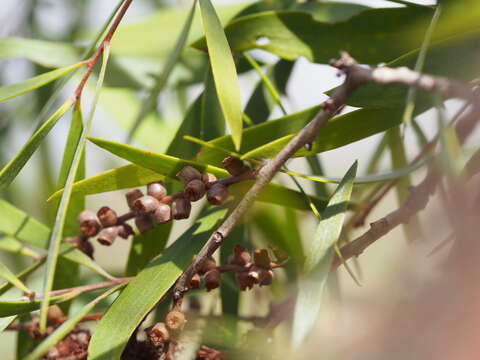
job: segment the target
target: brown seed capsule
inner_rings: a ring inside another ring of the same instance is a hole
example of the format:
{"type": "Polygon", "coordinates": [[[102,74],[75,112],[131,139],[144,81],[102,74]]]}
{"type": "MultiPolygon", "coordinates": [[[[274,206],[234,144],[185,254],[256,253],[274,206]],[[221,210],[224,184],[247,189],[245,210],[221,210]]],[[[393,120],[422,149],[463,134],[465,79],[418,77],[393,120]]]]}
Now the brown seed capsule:
{"type": "Polygon", "coordinates": [[[211,186],[207,193],[207,198],[210,204],[215,205],[222,205],[227,199],[229,195],[228,188],[224,185],[220,183],[216,183],[212,186],[211,186]]]}
{"type": "Polygon", "coordinates": [[[158,224],[162,224],[167,222],[171,220],[171,209],[169,205],[164,204],[160,204],[155,211],[152,216],[153,220],[158,224]]]}
{"type": "Polygon", "coordinates": [[[150,213],[152,213],[158,208],[159,204],[158,200],[151,196],[147,195],[135,200],[135,201],[133,205],[133,209],[137,214],[142,215],[150,213]]]}
{"type": "Polygon", "coordinates": [[[244,272],[237,272],[235,275],[236,280],[238,285],[239,285],[241,291],[244,291],[250,289],[254,286],[254,280],[249,277],[247,272],[246,271],[244,272]]]}
{"type": "Polygon", "coordinates": [[[189,283],[189,288],[192,289],[198,289],[200,286],[200,278],[199,274],[194,274],[191,279],[189,283]]]}
{"type": "Polygon", "coordinates": [[[190,216],[191,208],[191,202],[186,199],[182,198],[178,198],[176,199],[175,199],[172,205],[172,217],[177,220],[186,219],[190,216]]]}
{"type": "Polygon", "coordinates": [[[249,169],[240,159],[233,157],[229,156],[229,157],[224,158],[222,162],[222,166],[233,176],[237,176],[249,170],[249,169]]]}
{"type": "Polygon", "coordinates": [[[128,224],[127,223],[123,223],[123,224],[118,226],[118,234],[121,238],[126,239],[130,236],[135,234],[133,228],[128,224]]]}
{"type": "Polygon", "coordinates": [[[147,185],[147,194],[157,199],[158,200],[160,200],[167,195],[167,191],[163,184],[160,182],[153,182],[147,185]]]}
{"type": "Polygon", "coordinates": [[[135,201],[143,196],[144,196],[142,191],[139,189],[131,189],[133,190],[129,190],[125,195],[126,200],[128,205],[130,209],[133,209],[133,206],[135,201]]]}
{"type": "Polygon", "coordinates": [[[150,341],[154,346],[158,346],[162,344],[170,339],[170,335],[165,323],[161,322],[155,324],[147,333],[150,341]]]}
{"type": "Polygon", "coordinates": [[[98,210],[97,215],[98,218],[100,222],[103,227],[107,227],[115,225],[117,222],[117,215],[115,211],[109,207],[107,206],[103,206],[98,210]]]}
{"type": "Polygon", "coordinates": [[[272,284],[274,276],[274,274],[272,270],[269,270],[261,268],[260,274],[260,278],[259,285],[262,286],[267,286],[272,284]]]}
{"type": "Polygon", "coordinates": [[[198,274],[203,275],[209,271],[216,268],[217,266],[215,259],[211,257],[207,257],[203,262],[200,267],[198,271],[198,274]]]}
{"type": "Polygon", "coordinates": [[[237,244],[234,248],[233,261],[232,263],[237,265],[244,266],[250,262],[251,258],[250,254],[245,247],[241,246],[237,244]]]}
{"type": "Polygon", "coordinates": [[[254,260],[255,265],[262,267],[269,270],[271,261],[267,251],[266,249],[255,249],[253,254],[254,260]]]}
{"type": "Polygon", "coordinates": [[[97,239],[98,242],[103,245],[108,246],[112,245],[118,235],[120,229],[116,226],[113,227],[110,227],[102,229],[99,233],[97,239]]]}
{"type": "Polygon", "coordinates": [[[173,310],[166,315],[165,319],[165,323],[168,330],[173,331],[178,331],[182,330],[186,322],[186,320],[185,316],[181,311],[173,310]]]}
{"type": "Polygon", "coordinates": [[[258,284],[260,281],[260,276],[261,268],[260,268],[256,266],[252,266],[248,272],[247,274],[251,282],[253,282],[253,284],[258,284]]]}
{"type": "Polygon", "coordinates": [[[91,211],[88,210],[84,210],[78,215],[77,220],[80,226],[80,233],[88,237],[95,236],[98,232],[99,231],[101,226],[97,219],[95,214],[91,211]]]}
{"type": "Polygon", "coordinates": [[[147,215],[140,215],[142,216],[137,216],[135,219],[135,223],[137,228],[140,233],[144,233],[152,229],[155,225],[152,219],[147,215]]]}
{"type": "Polygon", "coordinates": [[[176,176],[180,181],[186,185],[187,184],[191,181],[195,179],[197,179],[201,180],[201,173],[196,169],[191,166],[185,166],[183,169],[178,172],[176,176]]]}
{"type": "Polygon", "coordinates": [[[204,196],[205,192],[205,187],[204,183],[200,180],[199,179],[195,179],[191,181],[185,186],[184,193],[185,197],[190,201],[196,201],[200,199],[204,196]]]}
{"type": "Polygon", "coordinates": [[[47,316],[47,324],[50,325],[56,325],[60,323],[61,323],[64,318],[64,314],[60,307],[57,305],[52,305],[48,307],[47,316]]]}
{"type": "Polygon", "coordinates": [[[202,178],[201,179],[207,189],[211,187],[217,180],[216,176],[212,174],[208,173],[204,173],[206,174],[202,174],[202,178]]]}
{"type": "Polygon", "coordinates": [[[78,236],[75,237],[69,237],[65,239],[65,241],[70,243],[70,244],[78,249],[93,259],[93,254],[94,250],[93,247],[88,239],[84,237],[78,236]]]}
{"type": "Polygon", "coordinates": [[[204,278],[205,282],[205,286],[208,292],[220,286],[220,273],[217,269],[213,269],[211,270],[210,270],[206,273],[204,278]]]}

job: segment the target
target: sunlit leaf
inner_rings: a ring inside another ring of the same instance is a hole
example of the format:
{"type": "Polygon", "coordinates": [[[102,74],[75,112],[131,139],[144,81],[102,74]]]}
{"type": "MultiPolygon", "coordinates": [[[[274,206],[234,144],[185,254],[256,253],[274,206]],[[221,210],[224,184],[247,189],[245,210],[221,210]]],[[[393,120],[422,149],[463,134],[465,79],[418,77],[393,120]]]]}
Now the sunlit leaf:
{"type": "Polygon", "coordinates": [[[41,256],[36,252],[23,245],[20,241],[8,236],[3,236],[5,237],[0,237],[0,250],[6,251],[28,257],[38,260],[41,256]]]}
{"type": "Polygon", "coordinates": [[[17,316],[16,315],[12,315],[12,316],[1,318],[0,319],[0,333],[1,333],[15,320],[17,316]]]}
{"type": "MultiPolygon", "coordinates": [[[[26,277],[40,267],[45,262],[45,258],[44,257],[38,261],[25,269],[19,273],[15,275],[18,279],[21,279],[26,277]]],[[[4,294],[14,286],[10,283],[6,282],[0,285],[0,296],[4,294]]]]}
{"type": "Polygon", "coordinates": [[[6,266],[2,263],[0,263],[0,278],[2,278],[24,292],[28,294],[32,293],[31,292],[20,279],[19,279],[9,270],[7,266],[6,266]]]}
{"type": "MultiPolygon", "coordinates": [[[[41,300],[8,301],[4,300],[0,302],[0,317],[4,317],[9,316],[20,314],[27,313],[40,309],[41,300]]],[[[81,293],[77,291],[73,291],[62,295],[56,296],[50,298],[50,304],[55,304],[70,300],[74,298],[81,293]]]]}

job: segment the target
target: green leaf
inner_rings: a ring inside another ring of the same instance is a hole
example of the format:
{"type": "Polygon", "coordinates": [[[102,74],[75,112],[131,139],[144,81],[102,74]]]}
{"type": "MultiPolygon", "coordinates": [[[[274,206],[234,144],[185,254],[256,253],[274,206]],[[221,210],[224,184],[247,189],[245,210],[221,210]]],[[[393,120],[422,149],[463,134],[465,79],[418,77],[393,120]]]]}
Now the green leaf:
{"type": "Polygon", "coordinates": [[[13,98],[29,92],[34,90],[47,84],[55,80],[84,65],[84,63],[79,63],[77,64],[47,72],[29,79],[22,82],[0,87],[0,103],[13,98]]]}
{"type": "Polygon", "coordinates": [[[63,243],[61,246],[60,253],[61,257],[83,266],[104,277],[108,279],[115,279],[115,277],[110,274],[105,270],[97,263],[93,260],[87,255],[81,251],[71,246],[67,243],[63,243]]]}
{"type": "Polygon", "coordinates": [[[22,148],[8,164],[4,166],[0,172],[0,190],[6,188],[13,181],[20,171],[36,150],[45,137],[55,125],[60,118],[66,113],[73,104],[72,99],[69,99],[38,129],[22,148]]]}
{"type": "Polygon", "coordinates": [[[125,286],[127,284],[122,284],[105,292],[84,306],[81,310],[71,317],[59,327],[50,335],[32,352],[24,360],[33,360],[38,359],[48,352],[48,351],[65,337],[80,322],[84,316],[88,314],[98,303],[105,299],[125,286]]]}
{"type": "Polygon", "coordinates": [[[333,23],[342,22],[347,20],[361,12],[370,8],[366,6],[352,3],[330,2],[311,2],[295,3],[290,10],[302,11],[311,14],[313,19],[318,22],[329,23],[333,23]]]}
{"type": "Polygon", "coordinates": [[[0,318],[0,333],[1,333],[18,317],[15,315],[7,317],[3,318],[0,318]]]}
{"type": "Polygon", "coordinates": [[[39,327],[42,332],[46,330],[47,312],[49,304],[49,294],[52,288],[58,259],[63,232],[73,184],[83,155],[85,144],[89,130],[93,121],[96,106],[102,85],[109,56],[109,48],[108,46],[103,49],[103,60],[90,113],[77,145],[71,164],[56,216],[55,223],[51,233],[49,246],[46,270],[44,278],[43,292],[45,295],[43,299],[40,314],[40,318],[39,327]]]}
{"type": "Polygon", "coordinates": [[[294,313],[292,346],[296,349],[300,347],[304,340],[315,324],[317,316],[321,306],[321,301],[327,278],[329,273],[334,252],[334,246],[340,235],[342,228],[348,203],[350,199],[353,187],[353,181],[355,177],[357,168],[357,162],[355,162],[345,175],[342,181],[331,198],[326,208],[322,213],[322,219],[318,226],[314,237],[307,254],[304,268],[305,276],[299,281],[299,290],[294,313]]]}
{"type": "Polygon", "coordinates": [[[12,253],[18,254],[24,256],[37,260],[41,257],[39,254],[25,246],[19,241],[13,238],[8,236],[2,237],[0,235],[0,250],[6,251],[12,253]]]}
{"type": "MultiPolygon", "coordinates": [[[[361,63],[375,63],[390,61],[411,50],[419,47],[430,17],[433,9],[427,8],[404,8],[377,9],[365,10],[345,21],[333,24],[316,21],[311,13],[298,11],[268,11],[243,17],[235,20],[225,27],[225,32],[232,50],[239,52],[254,49],[261,49],[275,54],[284,59],[293,60],[303,56],[313,62],[326,63],[341,50],[346,50],[361,63]]],[[[193,44],[197,48],[202,49],[206,48],[204,39],[193,44]]]]}
{"type": "Polygon", "coordinates": [[[31,294],[31,292],[20,279],[19,279],[9,270],[7,266],[6,266],[2,263],[0,263],[0,278],[2,278],[24,292],[28,294],[31,294]]]}
{"type": "MultiPolygon", "coordinates": [[[[27,300],[25,301],[0,301],[0,317],[4,317],[9,316],[20,314],[27,313],[40,309],[41,300],[27,300]]],[[[55,304],[70,300],[74,298],[81,293],[77,291],[73,291],[68,293],[56,296],[50,298],[50,304],[55,304]]]]}
{"type": "MultiPolygon", "coordinates": [[[[43,258],[38,261],[27,268],[18,274],[16,274],[16,278],[20,279],[24,278],[33,272],[37,269],[45,262],[45,258],[43,258]]],[[[0,296],[4,294],[9,290],[11,289],[13,285],[10,285],[12,284],[7,282],[0,285],[0,296]]]]}
{"type": "Polygon", "coordinates": [[[212,71],[219,100],[223,114],[229,126],[236,149],[240,148],[242,137],[242,114],[240,96],[240,90],[238,82],[236,70],[231,51],[221,24],[213,6],[209,0],[200,0],[200,5],[203,23],[211,66],[212,71]]]}
{"type": "Polygon", "coordinates": [[[191,262],[194,255],[198,252],[210,235],[212,231],[226,214],[227,210],[221,209],[210,213],[198,220],[183,234],[161,255],[155,259],[133,279],[104,315],[96,328],[89,345],[88,351],[90,360],[111,359],[119,359],[123,349],[131,335],[151,309],[160,301],[184,270],[191,262]]]}
{"type": "Polygon", "coordinates": [[[3,60],[11,58],[25,58],[38,64],[44,67],[51,68],[63,67],[76,62],[80,57],[82,49],[79,47],[66,43],[32,39],[12,37],[0,38],[0,60],[3,60]]]}

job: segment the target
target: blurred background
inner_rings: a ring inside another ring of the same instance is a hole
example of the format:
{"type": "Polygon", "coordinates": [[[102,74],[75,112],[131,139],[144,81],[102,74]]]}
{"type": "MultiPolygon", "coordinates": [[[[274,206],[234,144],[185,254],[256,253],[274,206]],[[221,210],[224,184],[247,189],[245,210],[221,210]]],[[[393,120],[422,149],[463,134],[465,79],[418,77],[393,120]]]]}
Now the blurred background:
{"type": "MultiPolygon", "coordinates": [[[[435,286],[448,253],[448,246],[431,255],[431,250],[447,236],[448,217],[439,199],[435,198],[420,217],[426,237],[410,242],[405,241],[404,229],[399,227],[369,248],[354,265],[362,286],[354,283],[344,269],[340,268],[321,312],[315,335],[311,337],[299,358],[317,358],[319,353],[325,359],[473,359],[478,323],[465,314],[474,309],[475,291],[467,298],[455,296],[466,290],[449,282],[435,286]],[[448,311],[458,304],[465,304],[464,313],[448,311]],[[434,331],[450,323],[448,331],[434,331]],[[453,347],[444,346],[450,340],[453,347]]],[[[124,142],[137,113],[146,90],[153,82],[152,76],[162,65],[181,26],[178,15],[186,13],[191,5],[189,1],[134,0],[112,45],[118,52],[113,60],[115,69],[108,73],[90,136],[124,142]],[[127,31],[150,24],[149,32],[129,43],[127,31]],[[152,49],[148,54],[149,39],[164,39],[165,48],[152,49]],[[155,27],[161,20],[168,23],[159,28],[155,27]],[[136,57],[136,48],[142,54],[136,57]]],[[[92,1],[64,0],[3,0],[0,9],[0,38],[20,37],[73,43],[80,46],[88,44],[117,4],[115,0],[92,1]]],[[[52,222],[52,210],[45,201],[54,192],[69,124],[68,116],[60,121],[3,196],[24,211],[47,224],[52,222]]],[[[134,138],[133,145],[157,152],[164,152],[179,126],[188,107],[202,90],[203,75],[194,72],[203,67],[194,65],[177,67],[167,88],[160,96],[156,116],[151,116],[144,122],[134,138]]],[[[53,90],[48,86],[0,105],[0,166],[4,165],[22,146],[36,127],[34,119],[53,90]]],[[[303,58],[296,60],[283,100],[289,114],[318,104],[328,97],[324,93],[343,81],[330,66],[311,63],[303,58]]],[[[359,162],[359,174],[364,174],[370,158],[380,139],[378,135],[320,155],[325,173],[330,176],[342,176],[356,158],[359,162]]],[[[48,69],[19,57],[0,61],[0,85],[12,84],[48,69]]],[[[122,275],[130,246],[128,240],[107,248],[95,245],[96,260],[113,275],[122,275]]],[[[87,178],[127,163],[87,143],[87,178]]],[[[242,296],[242,306],[246,313],[261,316],[268,312],[268,293],[268,289],[256,289],[242,296]]],[[[123,197],[124,191],[116,191],[87,197],[87,207],[93,210],[107,204],[121,213],[127,210],[123,197]]],[[[222,8],[222,22],[226,23],[250,2],[215,0],[214,5],[222,8]]],[[[247,102],[258,81],[258,74],[252,70],[242,73],[240,80],[243,105],[247,102]]],[[[307,244],[317,225],[316,217],[305,212],[298,212],[303,243],[307,244]]],[[[396,195],[392,192],[368,218],[372,222],[397,207],[396,195]]],[[[14,333],[0,334],[1,359],[13,359],[14,333]]],[[[436,133],[436,120],[430,111],[419,116],[419,124],[431,139],[436,133]]],[[[17,271],[25,267],[29,260],[1,252],[1,260],[17,271]]],[[[407,155],[412,159],[420,150],[413,134],[408,130],[405,136],[407,155]]],[[[402,5],[380,0],[348,1],[373,7],[393,7],[402,5]]],[[[268,65],[279,60],[275,55],[256,50],[251,53],[268,65]]],[[[302,158],[290,161],[289,168],[304,173],[310,171],[302,158]]],[[[170,241],[187,228],[188,221],[175,223],[170,241]]],[[[202,36],[198,12],[190,40],[196,40],[202,36]]],[[[378,172],[387,172],[391,167],[389,157],[383,155],[378,172]]],[[[75,76],[64,89],[64,97],[69,95],[79,78],[75,76]]],[[[270,205],[267,210],[284,217],[283,208],[270,205]]],[[[287,186],[295,188],[289,177],[279,176],[278,181],[287,186]]],[[[450,100],[446,109],[451,115],[460,105],[450,100]]],[[[41,287],[41,271],[32,280],[34,289],[41,287]]],[[[421,169],[413,175],[414,185],[422,179],[425,172],[421,169]]],[[[82,282],[93,282],[96,278],[86,271],[82,276],[82,282]]],[[[302,185],[311,193],[315,190],[312,182],[301,180],[302,185]]],[[[467,147],[480,141],[478,130],[469,140],[467,147]]],[[[274,107],[269,118],[274,119],[282,116],[280,109],[274,107]]],[[[83,104],[87,106],[93,89],[90,83],[83,104]]],[[[261,239],[267,235],[255,228],[252,235],[261,239]]],[[[414,1],[429,5],[435,1],[414,1]]],[[[210,301],[215,301],[215,294],[209,294],[210,301]]],[[[355,233],[361,234],[366,228],[359,228],[355,233]]],[[[14,290],[3,297],[12,298],[14,290]]],[[[478,312],[468,314],[478,318],[478,312]]],[[[82,306],[80,301],[73,306],[82,306]]]]}

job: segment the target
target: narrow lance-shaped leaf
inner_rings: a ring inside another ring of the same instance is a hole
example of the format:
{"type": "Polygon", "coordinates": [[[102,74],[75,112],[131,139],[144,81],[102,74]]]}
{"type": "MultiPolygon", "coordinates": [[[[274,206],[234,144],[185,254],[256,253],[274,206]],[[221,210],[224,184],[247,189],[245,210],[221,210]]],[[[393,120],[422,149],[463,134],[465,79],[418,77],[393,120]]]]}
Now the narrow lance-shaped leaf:
{"type": "Polygon", "coordinates": [[[49,336],[32,352],[24,360],[33,360],[37,359],[41,357],[45,354],[54,346],[64,338],[82,319],[86,315],[99,303],[125,286],[127,284],[122,284],[107,291],[90,302],[86,305],[78,312],[73,316],[71,317],[59,327],[49,336]]]}
{"type": "Polygon", "coordinates": [[[71,71],[76,69],[79,67],[84,65],[84,63],[78,63],[70,66],[58,69],[42,74],[29,79],[22,82],[6,86],[0,87],[0,103],[10,99],[16,97],[34,90],[47,84],[67,74],[71,71]]]}
{"type": "Polygon", "coordinates": [[[4,331],[16,318],[17,316],[15,315],[13,315],[8,317],[2,318],[0,320],[0,333],[4,331]]]}
{"type": "Polygon", "coordinates": [[[334,246],[340,235],[343,224],[348,203],[350,199],[353,187],[353,182],[356,174],[357,164],[356,161],[347,172],[331,198],[326,208],[322,213],[322,219],[318,226],[305,261],[304,276],[299,283],[299,289],[298,296],[295,307],[294,315],[292,344],[295,349],[298,349],[314,325],[321,306],[321,300],[330,269],[332,259],[334,252],[334,246]]]}
{"type": "Polygon", "coordinates": [[[184,233],[161,255],[155,259],[136,276],[122,292],[102,318],[96,328],[89,345],[88,351],[90,360],[119,359],[123,349],[131,335],[147,314],[167,292],[177,279],[191,262],[194,255],[198,252],[210,235],[212,231],[228,211],[224,209],[217,209],[198,220],[184,233]]]}
{"type": "MultiPolygon", "coordinates": [[[[38,261],[22,271],[15,276],[19,279],[21,279],[27,277],[28,275],[32,273],[37,269],[45,262],[45,258],[43,258],[38,261]]],[[[0,296],[4,294],[9,290],[11,289],[13,285],[8,282],[6,282],[1,285],[0,286],[0,296]]]]}
{"type": "Polygon", "coordinates": [[[240,91],[235,66],[229,45],[219,19],[210,0],[200,0],[200,5],[203,23],[211,66],[219,100],[224,116],[230,128],[233,141],[237,150],[240,148],[242,137],[242,116],[240,96],[240,91]]]}
{"type": "Polygon", "coordinates": [[[3,263],[0,263],[0,278],[2,278],[27,294],[30,294],[31,292],[20,279],[15,276],[3,263]]]}
{"type": "Polygon", "coordinates": [[[1,250],[17,254],[37,260],[41,257],[40,254],[25,246],[19,241],[9,236],[0,237],[0,250],[1,250]]]}
{"type": "Polygon", "coordinates": [[[15,156],[0,172],[0,190],[9,186],[23,167],[33,154],[45,137],[55,125],[60,118],[66,113],[73,104],[73,100],[69,99],[34,133],[34,134],[15,156]]]}
{"type": "Polygon", "coordinates": [[[104,47],[102,66],[97,84],[94,98],[90,113],[77,146],[70,168],[64,189],[57,212],[55,224],[50,237],[50,243],[47,261],[47,268],[45,273],[43,291],[45,295],[43,299],[40,314],[40,331],[46,331],[47,312],[49,304],[49,293],[52,288],[60,248],[66,216],[71,194],[72,188],[84,149],[88,133],[92,124],[96,105],[98,101],[100,90],[102,86],[109,55],[109,47],[104,47]]]}

